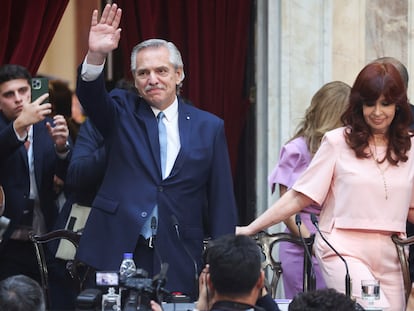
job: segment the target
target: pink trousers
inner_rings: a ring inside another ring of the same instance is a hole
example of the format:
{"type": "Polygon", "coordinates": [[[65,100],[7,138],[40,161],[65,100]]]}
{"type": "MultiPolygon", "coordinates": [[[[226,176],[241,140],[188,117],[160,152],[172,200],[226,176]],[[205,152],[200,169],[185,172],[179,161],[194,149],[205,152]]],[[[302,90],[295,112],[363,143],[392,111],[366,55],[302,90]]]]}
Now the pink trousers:
{"type": "MultiPolygon", "coordinates": [[[[405,310],[405,302],[404,289],[401,269],[394,244],[391,239],[391,232],[380,232],[359,230],[341,229],[333,228],[331,232],[322,232],[324,236],[329,242],[343,257],[346,260],[351,278],[351,294],[363,307],[367,307],[367,303],[361,299],[361,280],[376,279],[380,281],[380,299],[374,302],[374,306],[388,311],[405,310]]],[[[346,271],[344,262],[334,253],[320,236],[316,232],[315,247],[315,254],[319,261],[321,270],[326,283],[327,287],[334,288],[340,292],[345,293],[345,277],[346,271]]]]}

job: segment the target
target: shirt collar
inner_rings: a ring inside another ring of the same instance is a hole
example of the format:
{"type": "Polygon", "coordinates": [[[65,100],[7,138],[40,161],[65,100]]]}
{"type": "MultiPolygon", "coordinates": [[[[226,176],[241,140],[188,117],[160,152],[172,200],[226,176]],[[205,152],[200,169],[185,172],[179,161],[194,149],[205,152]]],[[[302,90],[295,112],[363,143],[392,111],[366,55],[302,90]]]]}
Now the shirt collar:
{"type": "MultiPolygon", "coordinates": [[[[175,99],[172,104],[165,109],[163,111],[166,120],[169,121],[173,120],[173,119],[178,113],[178,100],[176,96],[175,99]]],[[[153,111],[153,112],[156,117],[161,110],[158,109],[152,106],[150,106],[153,111]]]]}

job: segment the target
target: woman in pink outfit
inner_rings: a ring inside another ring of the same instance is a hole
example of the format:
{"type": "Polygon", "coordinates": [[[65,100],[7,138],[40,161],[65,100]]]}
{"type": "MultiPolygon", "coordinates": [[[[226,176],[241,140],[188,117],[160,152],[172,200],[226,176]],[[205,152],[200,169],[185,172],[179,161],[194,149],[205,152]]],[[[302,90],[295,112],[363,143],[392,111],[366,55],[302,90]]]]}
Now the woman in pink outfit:
{"type": "MultiPolygon", "coordinates": [[[[320,145],[323,135],[328,131],[342,126],[341,116],[349,103],[350,86],[345,83],[339,81],[335,81],[326,84],[319,89],[314,95],[302,121],[299,125],[296,134],[281,149],[279,160],[269,177],[269,183],[273,192],[276,184],[279,184],[279,192],[280,196],[293,186],[294,183],[307,167],[320,145]]],[[[299,292],[303,291],[303,272],[300,268],[303,264],[304,253],[303,248],[293,243],[284,242],[280,244],[279,252],[279,256],[283,269],[283,281],[285,297],[291,299],[299,292]]],[[[315,233],[316,230],[311,222],[310,213],[319,215],[320,211],[320,205],[311,204],[303,209],[300,213],[302,220],[301,231],[302,236],[309,237],[311,233],[315,233]]],[[[295,216],[292,216],[284,221],[286,228],[285,232],[289,232],[299,237],[298,227],[295,222],[295,216]]],[[[316,281],[316,288],[322,288],[326,287],[319,267],[315,257],[313,260],[313,266],[315,271],[316,281]]]]}
{"type": "MultiPolygon", "coordinates": [[[[352,282],[352,294],[362,306],[366,307],[368,303],[361,299],[361,279],[379,279],[381,288],[381,298],[375,301],[374,306],[383,310],[405,310],[404,292],[401,269],[391,237],[395,233],[405,237],[406,220],[414,221],[414,200],[413,196],[414,176],[414,157],[413,138],[408,128],[411,121],[411,115],[406,93],[406,88],[398,71],[392,64],[371,63],[363,68],[357,77],[351,90],[349,106],[342,117],[345,127],[326,132],[320,147],[308,167],[291,189],[287,192],[264,213],[246,227],[237,227],[236,233],[250,235],[269,227],[297,213],[310,204],[318,204],[321,208],[319,226],[326,239],[331,243],[347,262],[352,282]]],[[[345,267],[343,262],[327,245],[318,234],[315,241],[315,251],[327,286],[345,293],[345,267]]]]}

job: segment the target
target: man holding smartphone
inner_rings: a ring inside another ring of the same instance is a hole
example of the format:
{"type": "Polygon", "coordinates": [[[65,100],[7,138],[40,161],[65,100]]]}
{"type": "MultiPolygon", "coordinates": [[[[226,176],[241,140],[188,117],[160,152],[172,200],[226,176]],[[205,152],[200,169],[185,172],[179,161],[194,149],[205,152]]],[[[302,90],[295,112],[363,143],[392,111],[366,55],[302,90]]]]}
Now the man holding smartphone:
{"type": "Polygon", "coordinates": [[[42,234],[52,230],[58,214],[58,210],[55,202],[59,191],[54,184],[57,179],[64,180],[71,155],[67,124],[63,116],[56,116],[52,119],[47,117],[51,112],[51,103],[40,104],[48,97],[46,93],[31,103],[31,76],[25,67],[8,64],[0,67],[0,183],[3,187],[5,196],[5,208],[4,215],[11,220],[0,247],[0,281],[12,275],[23,274],[40,281],[39,271],[33,246],[28,237],[28,232],[33,231],[38,234],[42,234]]]}

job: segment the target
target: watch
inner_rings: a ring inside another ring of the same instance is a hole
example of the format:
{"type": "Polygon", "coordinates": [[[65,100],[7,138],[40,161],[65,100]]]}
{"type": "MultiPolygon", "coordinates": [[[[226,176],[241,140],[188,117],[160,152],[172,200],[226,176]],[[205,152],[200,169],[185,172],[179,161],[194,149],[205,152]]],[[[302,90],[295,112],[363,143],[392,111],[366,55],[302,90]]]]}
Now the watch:
{"type": "Polygon", "coordinates": [[[69,151],[70,149],[70,145],[68,141],[66,141],[64,147],[64,149],[60,150],[58,150],[56,144],[55,145],[55,149],[57,153],[65,153],[69,151]]]}

